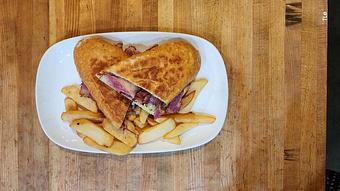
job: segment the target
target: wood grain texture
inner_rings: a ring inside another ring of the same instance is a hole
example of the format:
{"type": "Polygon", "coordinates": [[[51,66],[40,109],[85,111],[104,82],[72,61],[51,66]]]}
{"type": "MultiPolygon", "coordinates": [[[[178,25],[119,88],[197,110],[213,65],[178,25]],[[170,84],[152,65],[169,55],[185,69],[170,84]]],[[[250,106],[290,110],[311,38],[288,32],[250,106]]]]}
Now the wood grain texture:
{"type": "Polygon", "coordinates": [[[14,32],[16,27],[15,22],[17,12],[13,12],[8,8],[17,9],[17,2],[12,1],[10,2],[0,2],[5,5],[0,6],[0,22],[1,26],[0,39],[2,43],[0,45],[0,58],[1,60],[0,65],[1,73],[0,71],[1,81],[1,106],[4,108],[11,108],[12,115],[8,115],[8,112],[2,111],[0,119],[1,128],[0,131],[1,135],[0,140],[1,152],[0,159],[1,163],[0,170],[1,171],[0,178],[0,189],[3,190],[7,189],[18,190],[19,186],[18,167],[18,124],[18,107],[17,98],[19,91],[17,88],[18,71],[16,52],[16,48],[15,44],[16,40],[16,36],[14,32]]]}
{"type": "Polygon", "coordinates": [[[6,109],[0,113],[0,190],[146,190],[320,190],[324,188],[325,165],[326,105],[326,51],[327,22],[322,20],[323,12],[327,11],[327,0],[227,0],[194,0],[190,1],[176,0],[99,0],[35,0],[19,1],[0,0],[0,94],[1,106],[6,109]],[[220,51],[226,64],[229,80],[229,105],[227,119],[221,133],[210,143],[202,147],[174,153],[143,155],[131,155],[123,157],[77,153],[60,148],[48,140],[39,126],[35,109],[34,96],[35,75],[39,60],[45,50],[57,41],[74,36],[99,32],[124,31],[136,31],[139,30],[152,30],[182,32],[200,36],[212,42],[220,51]],[[285,26],[285,4],[302,2],[302,22],[294,25],[285,26]]]}
{"type": "Polygon", "coordinates": [[[0,104],[2,108],[0,120],[1,128],[0,143],[1,147],[0,152],[0,159],[1,163],[0,172],[0,190],[33,190],[37,188],[44,190],[48,190],[48,141],[46,137],[39,127],[35,106],[34,96],[35,76],[37,67],[41,56],[48,46],[48,3],[45,1],[0,1],[0,44],[1,69],[0,73],[1,79],[1,102],[0,104]]]}

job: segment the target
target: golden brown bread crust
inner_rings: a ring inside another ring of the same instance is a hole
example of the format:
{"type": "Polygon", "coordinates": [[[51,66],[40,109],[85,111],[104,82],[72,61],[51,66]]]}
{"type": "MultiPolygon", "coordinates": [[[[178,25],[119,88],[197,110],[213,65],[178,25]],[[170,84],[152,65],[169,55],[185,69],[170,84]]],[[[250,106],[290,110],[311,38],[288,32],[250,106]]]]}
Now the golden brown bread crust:
{"type": "Polygon", "coordinates": [[[185,88],[196,76],[200,68],[200,58],[197,50],[189,43],[183,40],[173,40],[153,48],[152,49],[125,59],[116,64],[105,69],[104,71],[112,73],[129,81],[135,85],[144,89],[158,98],[167,104],[185,88]]]}
{"type": "Polygon", "coordinates": [[[115,126],[120,127],[122,124],[129,106],[130,101],[123,96],[116,92],[112,90],[100,81],[99,82],[98,78],[94,75],[106,67],[110,66],[119,62],[119,61],[128,57],[126,53],[120,48],[116,46],[110,41],[100,37],[91,37],[79,41],[74,50],[74,58],[76,67],[81,78],[95,100],[99,108],[104,114],[115,126]]]}

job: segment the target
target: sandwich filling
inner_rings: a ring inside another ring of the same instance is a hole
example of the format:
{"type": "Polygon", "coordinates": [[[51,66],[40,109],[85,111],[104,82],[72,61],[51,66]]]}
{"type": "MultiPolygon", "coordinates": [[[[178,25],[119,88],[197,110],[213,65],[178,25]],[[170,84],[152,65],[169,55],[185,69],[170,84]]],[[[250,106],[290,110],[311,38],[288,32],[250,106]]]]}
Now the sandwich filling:
{"type": "Polygon", "coordinates": [[[79,93],[82,97],[86,97],[90,98],[94,100],[93,97],[90,92],[86,85],[82,82],[80,86],[80,92],[79,93]]]}
{"type": "Polygon", "coordinates": [[[179,94],[167,105],[159,99],[143,89],[138,87],[124,79],[109,73],[105,73],[103,74],[98,74],[98,78],[104,83],[119,93],[123,95],[129,99],[135,104],[142,108],[144,110],[153,115],[154,115],[154,118],[157,118],[164,114],[177,113],[180,109],[181,104],[181,100],[185,93],[185,89],[179,94]]]}

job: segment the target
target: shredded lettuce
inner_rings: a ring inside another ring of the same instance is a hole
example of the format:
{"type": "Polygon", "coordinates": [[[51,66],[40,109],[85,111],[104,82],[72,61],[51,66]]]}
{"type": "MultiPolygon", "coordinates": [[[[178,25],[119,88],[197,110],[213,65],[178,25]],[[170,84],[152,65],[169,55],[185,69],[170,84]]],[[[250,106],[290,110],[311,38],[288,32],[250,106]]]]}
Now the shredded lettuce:
{"type": "Polygon", "coordinates": [[[136,102],[132,102],[137,105],[147,112],[151,114],[153,114],[155,112],[156,106],[150,103],[144,104],[143,104],[136,102]]]}

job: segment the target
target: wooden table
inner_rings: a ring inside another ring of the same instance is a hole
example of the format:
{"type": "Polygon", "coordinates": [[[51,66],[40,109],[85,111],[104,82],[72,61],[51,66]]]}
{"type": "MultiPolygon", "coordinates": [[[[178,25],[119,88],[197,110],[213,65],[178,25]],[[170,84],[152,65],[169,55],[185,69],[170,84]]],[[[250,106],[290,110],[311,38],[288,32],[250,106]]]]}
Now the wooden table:
{"type": "Polygon", "coordinates": [[[283,0],[119,0],[112,1],[106,0],[24,0],[0,0],[0,95],[1,99],[0,132],[0,190],[147,190],[323,190],[325,179],[326,93],[326,62],[327,0],[302,0],[302,16],[298,11],[301,4],[291,4],[287,11],[298,10],[285,21],[286,4],[299,1],[283,0]],[[206,38],[214,44],[222,54],[228,70],[230,94],[227,120],[221,133],[210,143],[205,146],[181,152],[162,154],[134,155],[123,157],[77,153],[63,149],[50,142],[41,129],[37,117],[34,97],[35,75],[40,58],[49,45],[66,38],[84,34],[113,31],[138,31],[141,30],[175,31],[197,35],[206,38]]]}

